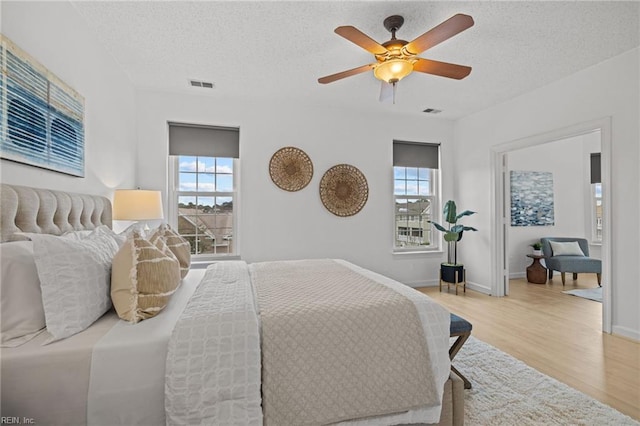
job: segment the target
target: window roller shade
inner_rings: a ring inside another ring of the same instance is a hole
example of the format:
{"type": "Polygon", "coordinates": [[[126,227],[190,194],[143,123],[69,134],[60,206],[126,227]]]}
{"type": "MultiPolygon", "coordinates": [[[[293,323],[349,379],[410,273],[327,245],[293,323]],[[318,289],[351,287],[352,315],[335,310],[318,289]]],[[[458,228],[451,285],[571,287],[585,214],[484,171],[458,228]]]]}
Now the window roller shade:
{"type": "Polygon", "coordinates": [[[400,167],[414,167],[435,169],[439,169],[439,144],[420,143],[400,141],[393,141],[393,165],[400,167]]]}
{"type": "Polygon", "coordinates": [[[191,125],[187,124],[169,123],[169,155],[176,155],[201,156],[208,157],[239,158],[239,129],[235,128],[191,125]]]}
{"type": "Polygon", "coordinates": [[[591,182],[592,184],[597,183],[601,183],[601,153],[590,153],[590,166],[591,182]]]}

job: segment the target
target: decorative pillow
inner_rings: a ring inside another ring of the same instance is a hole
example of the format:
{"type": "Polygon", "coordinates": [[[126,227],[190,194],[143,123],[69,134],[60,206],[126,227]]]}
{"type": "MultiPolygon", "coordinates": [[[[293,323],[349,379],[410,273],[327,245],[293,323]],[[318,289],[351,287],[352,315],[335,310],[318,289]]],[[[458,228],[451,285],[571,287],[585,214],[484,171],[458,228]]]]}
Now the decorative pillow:
{"type": "Polygon", "coordinates": [[[61,237],[66,238],[67,238],[78,241],[86,238],[91,235],[94,231],[92,230],[81,230],[79,231],[72,231],[62,234],[61,237]]]}
{"type": "Polygon", "coordinates": [[[166,306],[171,296],[181,283],[180,265],[177,259],[161,238],[157,238],[154,244],[143,237],[140,232],[134,230],[129,235],[126,241],[114,257],[113,262],[111,280],[111,297],[115,308],[120,318],[135,323],[155,316],[166,306]]]}
{"type": "Polygon", "coordinates": [[[181,277],[184,278],[187,274],[189,270],[191,257],[191,248],[189,242],[176,232],[167,224],[161,224],[148,240],[154,243],[158,238],[162,238],[173,253],[180,263],[180,267],[181,277]]]}
{"type": "MultiPolygon", "coordinates": [[[[117,234],[106,225],[102,225],[92,230],[69,231],[59,236],[61,237],[78,241],[86,238],[90,235],[98,230],[104,235],[109,235],[117,242],[119,246],[123,244],[126,239],[126,236],[122,234],[117,234]]],[[[32,241],[32,235],[43,235],[38,233],[21,232],[13,233],[10,238],[11,241],[32,241]]]]}
{"type": "Polygon", "coordinates": [[[585,256],[579,245],[578,241],[566,242],[561,242],[549,241],[552,249],[553,256],[561,256],[565,255],[580,256],[585,256]]]}
{"type": "Polygon", "coordinates": [[[42,331],[45,326],[45,318],[40,285],[33,252],[33,243],[29,241],[18,241],[0,244],[1,273],[0,280],[0,293],[1,297],[0,314],[0,329],[1,347],[16,347],[30,340],[42,331]]]}
{"type": "Polygon", "coordinates": [[[49,235],[32,234],[35,261],[40,281],[46,325],[51,337],[45,344],[68,337],[86,329],[111,307],[109,292],[111,260],[119,248],[110,234],[108,228],[100,227],[81,241],[49,235]]]}

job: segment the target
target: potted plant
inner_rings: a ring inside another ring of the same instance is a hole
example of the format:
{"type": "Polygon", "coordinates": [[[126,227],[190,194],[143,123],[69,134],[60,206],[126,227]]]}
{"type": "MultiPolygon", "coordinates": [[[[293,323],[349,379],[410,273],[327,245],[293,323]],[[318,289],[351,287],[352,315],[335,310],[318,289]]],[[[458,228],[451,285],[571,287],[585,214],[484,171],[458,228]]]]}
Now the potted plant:
{"type": "Polygon", "coordinates": [[[534,249],[533,251],[533,255],[543,256],[542,255],[542,243],[539,241],[529,245],[534,249]]]}
{"type": "Polygon", "coordinates": [[[463,278],[463,264],[458,264],[457,259],[457,244],[462,238],[464,231],[477,231],[476,228],[466,226],[457,223],[463,216],[469,216],[476,213],[474,211],[466,210],[458,214],[456,204],[453,200],[448,200],[443,209],[443,217],[448,225],[446,228],[438,223],[431,221],[436,229],[444,233],[444,239],[447,243],[448,253],[447,262],[441,264],[441,276],[444,281],[453,283],[458,282],[463,278]]]}

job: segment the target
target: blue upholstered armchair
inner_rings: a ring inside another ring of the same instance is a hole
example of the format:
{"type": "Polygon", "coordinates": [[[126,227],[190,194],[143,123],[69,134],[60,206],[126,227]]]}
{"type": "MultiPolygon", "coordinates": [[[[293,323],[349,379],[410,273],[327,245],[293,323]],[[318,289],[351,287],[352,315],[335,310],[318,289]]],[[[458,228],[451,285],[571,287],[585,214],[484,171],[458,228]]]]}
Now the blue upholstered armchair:
{"type": "Polygon", "coordinates": [[[573,280],[577,280],[577,273],[596,273],[597,277],[598,285],[601,286],[601,270],[602,272],[601,260],[589,257],[589,249],[587,240],[583,238],[553,237],[541,238],[543,254],[548,272],[548,278],[552,278],[554,270],[560,272],[563,286],[565,285],[565,273],[570,271],[573,275],[573,280]],[[577,249],[575,242],[580,247],[577,249]],[[555,247],[555,254],[553,245],[555,247]]]}

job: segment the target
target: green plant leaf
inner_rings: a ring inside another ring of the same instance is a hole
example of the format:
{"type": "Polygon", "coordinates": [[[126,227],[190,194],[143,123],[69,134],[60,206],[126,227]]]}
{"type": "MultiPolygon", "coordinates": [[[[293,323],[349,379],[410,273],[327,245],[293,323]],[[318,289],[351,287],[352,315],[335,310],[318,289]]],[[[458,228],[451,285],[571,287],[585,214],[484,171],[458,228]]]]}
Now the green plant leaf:
{"type": "Polygon", "coordinates": [[[477,231],[477,229],[473,227],[469,227],[465,226],[463,228],[464,231],[477,231]]]}
{"type": "Polygon", "coordinates": [[[431,221],[430,221],[436,228],[437,229],[442,232],[448,232],[448,230],[439,224],[435,222],[431,221]]]}
{"type": "Polygon", "coordinates": [[[450,231],[455,233],[459,233],[463,231],[465,227],[462,225],[453,225],[455,226],[451,227],[450,231]]]}
{"type": "Polygon", "coordinates": [[[469,216],[475,214],[476,212],[468,210],[466,210],[461,213],[457,215],[456,219],[459,219],[464,216],[469,216]]]}
{"type": "Polygon", "coordinates": [[[450,201],[447,201],[443,209],[443,214],[445,219],[447,223],[454,224],[455,224],[457,220],[456,211],[456,205],[454,201],[452,200],[448,200],[450,201]]]}

